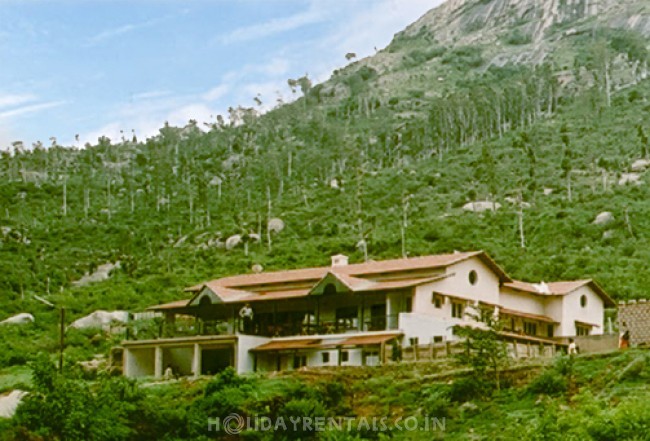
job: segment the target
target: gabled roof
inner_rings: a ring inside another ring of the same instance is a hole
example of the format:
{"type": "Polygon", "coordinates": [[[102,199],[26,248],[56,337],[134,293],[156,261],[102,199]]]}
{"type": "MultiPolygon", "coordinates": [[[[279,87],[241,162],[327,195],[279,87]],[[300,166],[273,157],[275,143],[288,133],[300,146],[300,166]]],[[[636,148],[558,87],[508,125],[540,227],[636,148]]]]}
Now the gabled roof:
{"type": "Polygon", "coordinates": [[[308,296],[321,282],[328,278],[333,278],[353,292],[367,292],[407,288],[434,281],[447,276],[443,274],[425,274],[426,270],[439,270],[472,258],[477,257],[497,275],[501,282],[512,282],[511,278],[483,251],[473,251],[376,261],[332,267],[330,266],[224,277],[187,288],[186,291],[195,294],[184,304],[179,303],[173,306],[157,307],[149,308],[155,310],[181,308],[189,306],[206,288],[223,303],[237,303],[308,296]],[[399,275],[399,279],[390,280],[391,274],[399,275]]]}
{"type": "Polygon", "coordinates": [[[588,286],[592,288],[595,293],[603,300],[605,307],[615,307],[616,303],[607,294],[596,282],[591,279],[584,279],[586,280],[564,281],[536,284],[514,280],[509,283],[505,283],[504,286],[520,292],[526,292],[537,295],[544,296],[562,296],[567,295],[584,286],[588,286]]]}
{"type": "Polygon", "coordinates": [[[329,266],[260,273],[256,274],[245,274],[225,277],[190,287],[186,291],[195,292],[201,290],[203,286],[216,284],[220,286],[244,290],[267,285],[316,282],[324,277],[328,272],[334,272],[341,277],[345,276],[358,277],[362,278],[383,273],[399,272],[428,269],[443,268],[477,256],[499,276],[504,282],[513,280],[483,251],[475,251],[473,252],[462,252],[416,257],[376,261],[333,267],[329,266]]]}

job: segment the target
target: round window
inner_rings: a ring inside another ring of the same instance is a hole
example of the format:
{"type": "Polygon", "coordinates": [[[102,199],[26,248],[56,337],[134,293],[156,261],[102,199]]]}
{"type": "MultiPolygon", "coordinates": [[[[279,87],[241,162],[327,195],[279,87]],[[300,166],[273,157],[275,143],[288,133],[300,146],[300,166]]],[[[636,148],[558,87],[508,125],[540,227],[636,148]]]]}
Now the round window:
{"type": "Polygon", "coordinates": [[[580,304],[582,308],[586,307],[587,303],[587,299],[586,295],[582,295],[580,298],[580,304]]]}
{"type": "Polygon", "coordinates": [[[471,285],[475,285],[477,283],[478,277],[477,273],[475,270],[471,270],[469,274],[469,281],[471,285]]]}

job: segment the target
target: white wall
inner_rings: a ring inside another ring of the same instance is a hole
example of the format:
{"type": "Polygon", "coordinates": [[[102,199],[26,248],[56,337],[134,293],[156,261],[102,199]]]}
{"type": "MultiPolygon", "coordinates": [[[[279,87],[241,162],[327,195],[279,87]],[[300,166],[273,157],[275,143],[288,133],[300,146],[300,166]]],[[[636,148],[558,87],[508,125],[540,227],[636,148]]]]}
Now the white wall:
{"type": "Polygon", "coordinates": [[[409,339],[417,337],[420,344],[428,344],[432,342],[434,336],[443,336],[445,340],[452,340],[454,337],[452,333],[451,326],[458,324],[465,323],[463,320],[451,318],[451,313],[447,319],[433,317],[427,314],[409,313],[400,313],[399,318],[400,329],[404,334],[404,343],[406,347],[410,344],[409,339]]]}
{"type": "Polygon", "coordinates": [[[515,291],[509,288],[503,288],[500,297],[500,306],[505,308],[533,314],[546,315],[546,310],[545,306],[546,302],[546,298],[532,294],[519,291],[515,291]]]}
{"type": "Polygon", "coordinates": [[[415,293],[413,312],[441,318],[451,318],[451,304],[448,297],[441,309],[436,308],[432,301],[432,292],[437,292],[466,299],[473,303],[478,300],[493,304],[499,304],[499,280],[496,274],[477,257],[475,257],[448,267],[445,272],[450,276],[441,280],[418,286],[415,293]],[[477,282],[473,286],[469,280],[469,274],[473,269],[477,274],[477,282]]]}
{"type": "Polygon", "coordinates": [[[591,329],[590,335],[598,335],[604,333],[604,301],[594,292],[592,288],[586,285],[565,296],[563,301],[564,329],[564,336],[571,336],[576,335],[575,322],[576,320],[584,322],[599,325],[591,329]],[[587,298],[587,303],[585,307],[581,307],[580,300],[583,295],[587,298]]]}
{"type": "Polygon", "coordinates": [[[259,346],[271,340],[270,338],[245,335],[239,335],[236,351],[236,359],[235,361],[237,373],[246,373],[254,371],[254,359],[251,349],[259,346]]]}

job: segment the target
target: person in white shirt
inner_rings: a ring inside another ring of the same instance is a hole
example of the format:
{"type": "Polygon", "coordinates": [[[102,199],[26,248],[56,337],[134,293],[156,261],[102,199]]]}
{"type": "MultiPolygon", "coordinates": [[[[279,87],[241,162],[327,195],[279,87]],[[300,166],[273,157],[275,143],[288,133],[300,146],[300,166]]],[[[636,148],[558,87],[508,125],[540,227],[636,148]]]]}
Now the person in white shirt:
{"type": "Polygon", "coordinates": [[[569,339],[568,354],[569,355],[577,355],[577,346],[574,340],[573,339],[569,339]]]}
{"type": "Polygon", "coordinates": [[[254,314],[252,309],[249,303],[247,303],[239,310],[239,315],[243,322],[243,332],[249,333],[253,331],[253,320],[254,314]]]}

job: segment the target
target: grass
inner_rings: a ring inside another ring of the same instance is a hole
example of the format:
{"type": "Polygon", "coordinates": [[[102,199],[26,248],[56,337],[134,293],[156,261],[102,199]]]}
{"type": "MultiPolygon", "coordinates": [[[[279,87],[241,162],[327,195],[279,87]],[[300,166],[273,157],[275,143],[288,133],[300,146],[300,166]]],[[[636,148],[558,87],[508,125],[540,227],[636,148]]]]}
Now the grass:
{"type": "Polygon", "coordinates": [[[7,392],[16,389],[22,389],[22,390],[31,388],[32,383],[31,370],[28,366],[13,366],[0,370],[0,393],[7,392]]]}

